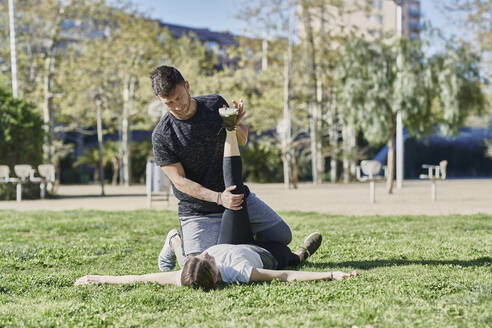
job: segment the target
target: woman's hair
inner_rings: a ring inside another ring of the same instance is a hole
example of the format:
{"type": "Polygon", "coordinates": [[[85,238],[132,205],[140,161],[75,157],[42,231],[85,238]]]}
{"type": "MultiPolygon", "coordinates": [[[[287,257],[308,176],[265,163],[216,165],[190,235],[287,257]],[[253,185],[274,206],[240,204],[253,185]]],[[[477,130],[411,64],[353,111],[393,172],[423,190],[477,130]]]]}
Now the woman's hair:
{"type": "Polygon", "coordinates": [[[188,259],[185,263],[182,269],[181,280],[181,286],[190,286],[196,288],[201,288],[205,290],[208,290],[213,288],[215,284],[215,272],[211,263],[207,260],[195,256],[188,259]]]}

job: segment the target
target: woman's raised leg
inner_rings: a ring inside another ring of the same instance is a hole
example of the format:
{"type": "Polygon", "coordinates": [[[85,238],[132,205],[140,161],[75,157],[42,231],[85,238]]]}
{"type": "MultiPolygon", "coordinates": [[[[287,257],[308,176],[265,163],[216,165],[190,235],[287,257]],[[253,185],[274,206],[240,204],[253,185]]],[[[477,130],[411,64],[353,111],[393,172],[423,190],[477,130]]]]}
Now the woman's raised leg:
{"type": "MultiPolygon", "coordinates": [[[[243,200],[243,204],[241,210],[231,210],[226,208],[223,214],[219,236],[218,240],[218,244],[247,244],[253,242],[253,234],[251,228],[245,200],[243,200]]],[[[225,187],[236,186],[232,193],[237,194],[243,194],[245,190],[242,179],[242,163],[240,155],[235,126],[226,126],[226,132],[227,134],[224,146],[224,151],[223,170],[225,187]]],[[[238,108],[221,108],[219,112],[223,119],[235,122],[238,112],[238,108]]]]}

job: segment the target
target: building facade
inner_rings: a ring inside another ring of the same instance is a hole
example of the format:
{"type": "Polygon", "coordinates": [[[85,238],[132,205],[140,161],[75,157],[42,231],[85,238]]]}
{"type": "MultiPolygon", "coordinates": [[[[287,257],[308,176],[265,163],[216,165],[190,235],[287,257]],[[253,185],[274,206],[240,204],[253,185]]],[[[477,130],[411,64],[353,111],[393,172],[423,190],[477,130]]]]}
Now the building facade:
{"type": "MultiPolygon", "coordinates": [[[[397,12],[397,3],[393,0],[344,0],[343,6],[337,7],[328,5],[321,9],[325,12],[313,12],[311,17],[315,17],[311,23],[314,31],[323,31],[337,35],[354,33],[357,35],[367,37],[368,39],[375,38],[387,33],[396,33],[398,21],[397,12]]],[[[401,0],[402,10],[402,32],[414,40],[419,38],[421,26],[420,23],[421,12],[420,7],[420,0],[401,0]]],[[[304,35],[304,26],[301,20],[299,27],[299,33],[301,37],[304,35]]]]}

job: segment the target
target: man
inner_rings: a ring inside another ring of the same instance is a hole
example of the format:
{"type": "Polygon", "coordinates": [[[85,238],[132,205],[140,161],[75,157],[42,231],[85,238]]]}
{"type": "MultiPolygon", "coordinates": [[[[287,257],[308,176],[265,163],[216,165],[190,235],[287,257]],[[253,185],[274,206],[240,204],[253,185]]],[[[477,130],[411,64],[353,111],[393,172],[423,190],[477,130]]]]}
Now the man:
{"type": "MultiPolygon", "coordinates": [[[[159,268],[164,271],[173,270],[177,256],[180,267],[184,264],[185,256],[197,255],[217,243],[223,209],[240,210],[245,198],[253,232],[258,240],[275,241],[286,245],[291,242],[292,235],[289,227],[274,211],[246,188],[244,194],[234,194],[235,185],[225,189],[222,168],[223,150],[226,133],[223,128],[223,122],[217,111],[222,107],[229,107],[226,101],[218,95],[191,97],[189,82],[185,80],[176,68],[168,66],[160,66],[153,70],[150,75],[153,91],[157,98],[165,104],[169,110],[161,119],[153,131],[152,140],[155,161],[162,169],[172,182],[173,191],[179,202],[178,212],[181,230],[181,239],[177,230],[172,230],[168,235],[164,246],[159,257],[159,268]],[[182,250],[179,248],[182,240],[182,250]]],[[[243,146],[247,143],[248,129],[241,121],[245,113],[242,102],[233,101],[233,106],[239,109],[237,120],[237,137],[239,145],[243,146]]]]}

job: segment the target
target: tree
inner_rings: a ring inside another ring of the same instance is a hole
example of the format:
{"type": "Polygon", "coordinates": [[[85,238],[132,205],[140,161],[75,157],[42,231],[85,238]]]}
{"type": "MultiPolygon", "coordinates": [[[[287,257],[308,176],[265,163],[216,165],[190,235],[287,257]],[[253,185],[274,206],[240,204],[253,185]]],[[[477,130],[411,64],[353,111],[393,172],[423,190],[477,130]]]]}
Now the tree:
{"type": "Polygon", "coordinates": [[[105,177],[101,173],[100,167],[105,168],[110,164],[113,172],[112,185],[116,185],[119,168],[118,149],[118,144],[112,141],[106,141],[103,146],[104,155],[101,156],[99,147],[96,147],[85,149],[84,154],[78,158],[76,162],[74,162],[74,166],[88,165],[94,169],[94,176],[95,180],[101,182],[99,181],[105,177]],[[104,161],[101,164],[101,159],[104,161]]]}
{"type": "MultiPolygon", "coordinates": [[[[103,124],[103,113],[106,112],[106,123],[115,116],[108,110],[118,106],[118,95],[116,87],[117,81],[117,67],[114,62],[114,57],[107,47],[112,44],[108,41],[109,33],[107,32],[93,39],[88,39],[72,45],[65,50],[64,60],[59,69],[62,73],[59,79],[60,83],[60,88],[64,96],[58,101],[61,109],[60,114],[64,115],[70,127],[75,128],[80,131],[96,125],[96,129],[99,151],[98,150],[99,160],[97,176],[100,176],[101,195],[104,196],[104,177],[103,124]],[[80,120],[83,116],[86,120],[80,120]]],[[[95,34],[106,31],[116,24],[115,20],[110,19],[112,10],[105,5],[91,7],[88,13],[91,18],[91,28],[95,34]]]]}
{"type": "Polygon", "coordinates": [[[276,115],[277,104],[273,107],[268,108],[270,113],[278,117],[276,122],[278,139],[282,153],[282,157],[284,176],[284,185],[289,188],[292,186],[296,188],[297,184],[292,182],[297,180],[292,178],[293,170],[293,161],[294,161],[292,144],[295,137],[292,137],[293,133],[292,116],[294,115],[291,100],[293,98],[292,89],[292,84],[293,78],[291,61],[293,57],[296,19],[295,10],[297,4],[297,0],[287,1],[282,1],[273,0],[269,1],[258,1],[244,7],[240,16],[249,21],[252,30],[256,28],[253,33],[262,34],[261,51],[256,52],[261,54],[261,61],[262,71],[272,70],[272,66],[268,59],[275,57],[270,55],[272,51],[268,49],[267,44],[273,45],[277,44],[277,50],[281,48],[281,51],[276,53],[278,58],[284,59],[279,66],[274,67],[274,71],[278,74],[283,71],[283,79],[281,87],[283,90],[283,96],[275,99],[283,99],[283,106],[279,108],[283,111],[282,119],[276,115]]]}
{"type": "MultiPolygon", "coordinates": [[[[11,169],[18,164],[28,164],[35,167],[42,163],[42,157],[43,153],[42,144],[43,137],[42,118],[36,110],[35,105],[27,101],[20,98],[13,98],[12,93],[3,87],[0,87],[0,165],[8,165],[11,169]]],[[[15,189],[12,184],[2,184],[0,187],[0,195],[5,199],[13,198],[15,194],[15,189]]],[[[32,193],[34,188],[30,186],[27,192],[32,193]]]]}
{"type": "Polygon", "coordinates": [[[492,0],[451,0],[444,3],[444,8],[450,11],[452,14],[461,13],[463,18],[462,22],[465,26],[471,29],[475,36],[478,44],[483,51],[492,52],[492,28],[490,23],[492,19],[492,0]]]}
{"type": "Polygon", "coordinates": [[[457,134],[459,130],[464,124],[466,118],[471,114],[481,114],[485,108],[486,104],[486,100],[483,90],[483,79],[481,75],[480,64],[480,57],[472,51],[469,44],[465,44],[457,45],[453,42],[449,42],[444,53],[437,54],[429,59],[429,65],[432,71],[432,88],[429,90],[432,98],[432,106],[433,122],[438,124],[444,134],[448,135],[457,134]]]}
{"type": "MultiPolygon", "coordinates": [[[[475,43],[481,51],[483,60],[482,65],[482,74],[486,76],[488,83],[492,78],[492,27],[491,23],[492,17],[492,0],[453,0],[448,2],[442,7],[450,13],[450,18],[460,17],[459,21],[460,25],[466,28],[467,32],[473,34],[475,43]]],[[[484,126],[488,127],[489,123],[492,119],[492,89],[489,83],[485,89],[488,105],[488,121],[482,117],[478,117],[470,123],[474,125],[484,126]]],[[[487,144],[488,150],[488,154],[492,154],[492,145],[489,141],[487,144]]]]}
{"type": "MultiPolygon", "coordinates": [[[[24,50],[18,52],[19,90],[20,95],[38,104],[42,104],[41,108],[43,115],[45,133],[44,138],[44,163],[53,163],[54,151],[53,143],[56,111],[55,100],[58,94],[57,83],[57,71],[64,46],[68,43],[75,42],[82,36],[84,24],[78,24],[86,16],[88,4],[94,5],[98,1],[82,0],[71,0],[67,1],[57,0],[28,0],[16,2],[16,24],[21,27],[18,31],[18,49],[24,50]]],[[[5,6],[4,2],[0,6],[5,6]]],[[[6,18],[2,14],[1,18],[6,18]]]]}
{"type": "Polygon", "coordinates": [[[169,57],[169,46],[162,47],[160,40],[172,40],[169,34],[162,31],[158,21],[150,20],[140,15],[134,10],[130,8],[124,8],[114,13],[116,21],[116,25],[110,34],[109,41],[112,54],[116,59],[118,84],[120,88],[120,96],[122,107],[119,115],[121,122],[120,128],[122,137],[120,148],[121,154],[122,177],[124,185],[129,186],[131,177],[130,158],[130,142],[132,124],[139,121],[150,121],[146,111],[142,111],[141,108],[146,108],[148,101],[153,96],[148,75],[153,68],[169,57]]]}
{"type": "Polygon", "coordinates": [[[455,48],[448,46],[446,53],[437,55],[426,60],[419,44],[403,38],[390,43],[377,40],[370,43],[357,37],[348,42],[337,70],[337,77],[339,81],[339,95],[344,107],[344,119],[362,132],[369,142],[380,142],[386,140],[388,147],[388,156],[387,165],[388,169],[387,192],[392,193],[394,174],[394,141],[396,125],[396,109],[401,108],[404,123],[410,133],[420,136],[429,134],[436,123],[445,133],[457,132],[463,123],[465,117],[472,112],[483,108],[483,97],[480,86],[480,77],[478,69],[478,57],[470,53],[466,46],[455,48]]]}

